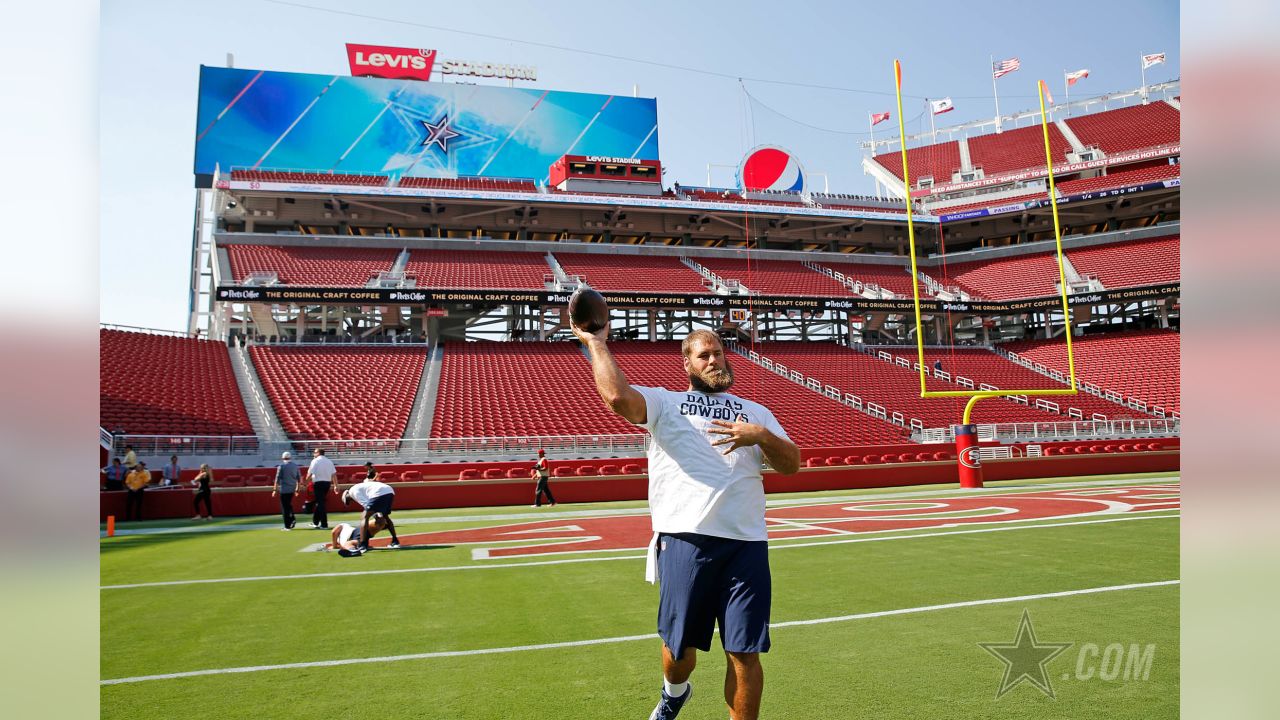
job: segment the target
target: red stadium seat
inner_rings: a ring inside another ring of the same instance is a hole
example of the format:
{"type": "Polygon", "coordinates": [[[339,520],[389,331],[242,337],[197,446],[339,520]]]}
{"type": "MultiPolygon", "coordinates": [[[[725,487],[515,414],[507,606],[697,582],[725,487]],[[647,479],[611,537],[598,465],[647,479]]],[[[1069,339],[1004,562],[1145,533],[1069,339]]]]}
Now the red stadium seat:
{"type": "Polygon", "coordinates": [[[555,477],[572,477],[575,473],[574,468],[567,466],[560,466],[553,469],[552,476],[555,477]]]}
{"type": "Polygon", "coordinates": [[[123,428],[127,433],[146,435],[194,435],[247,436],[249,442],[254,434],[240,395],[226,345],[217,341],[106,329],[99,331],[99,414],[101,427],[111,429],[123,428]]]}
{"type": "Polygon", "coordinates": [[[379,481],[390,484],[391,483],[397,483],[401,481],[399,473],[384,471],[379,474],[379,481]]]}
{"type": "Polygon", "coordinates": [[[239,475],[230,475],[222,477],[215,474],[214,478],[210,483],[210,487],[238,487],[246,485],[243,477],[239,475]]]}
{"type": "Polygon", "coordinates": [[[483,471],[482,476],[485,479],[497,479],[506,477],[506,471],[500,468],[488,468],[483,471]]]}
{"type": "Polygon", "coordinates": [[[882,455],[870,454],[863,457],[863,464],[878,464],[882,462],[882,455]]]}
{"type": "Polygon", "coordinates": [[[622,474],[627,475],[636,475],[641,474],[645,471],[639,464],[627,464],[622,467],[622,474]]]}
{"type": "Polygon", "coordinates": [[[468,468],[460,471],[458,480],[473,480],[481,478],[479,470],[472,468],[468,468]]]}
{"type": "Polygon", "coordinates": [[[863,460],[863,457],[859,455],[850,455],[844,457],[844,464],[852,466],[862,464],[863,460]]]}
{"type": "Polygon", "coordinates": [[[933,453],[923,452],[916,454],[915,460],[919,462],[928,462],[934,460],[933,453]]]}
{"type": "Polygon", "coordinates": [[[608,464],[604,464],[599,467],[598,471],[599,475],[613,475],[618,474],[618,468],[616,465],[608,464]]]}
{"type": "Polygon", "coordinates": [[[574,475],[581,477],[586,476],[593,476],[597,474],[596,468],[594,466],[585,465],[581,466],[578,466],[574,475]]]}
{"type": "Polygon", "coordinates": [[[898,462],[914,462],[917,458],[915,453],[903,453],[898,456],[898,462]]]}
{"type": "Polygon", "coordinates": [[[825,466],[841,466],[845,464],[843,456],[828,456],[825,460],[825,466]]]}
{"type": "Polygon", "coordinates": [[[825,459],[817,457],[812,457],[805,459],[804,466],[807,467],[820,467],[825,465],[825,459]]]}
{"type": "Polygon", "coordinates": [[[421,472],[412,470],[401,473],[401,482],[422,482],[422,477],[421,472]]]}
{"type": "Polygon", "coordinates": [[[531,471],[528,469],[520,467],[515,467],[507,470],[506,477],[511,479],[526,478],[531,478],[531,471]]]}

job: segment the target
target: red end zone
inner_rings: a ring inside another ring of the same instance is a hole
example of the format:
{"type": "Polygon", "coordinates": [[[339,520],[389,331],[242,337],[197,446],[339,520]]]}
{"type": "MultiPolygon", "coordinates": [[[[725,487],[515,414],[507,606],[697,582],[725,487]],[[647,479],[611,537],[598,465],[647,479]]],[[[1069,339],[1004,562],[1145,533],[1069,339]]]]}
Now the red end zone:
{"type": "MultiPolygon", "coordinates": [[[[1042,492],[950,497],[916,497],[791,505],[769,509],[766,514],[770,539],[824,538],[899,530],[943,528],[985,523],[1010,523],[1059,518],[1120,514],[1180,508],[1180,485],[1139,485],[1120,487],[1066,489],[1042,492]]],[[[642,511],[635,515],[602,517],[563,518],[493,525],[489,527],[400,535],[402,545],[477,545],[472,556],[477,559],[536,556],[571,553],[646,549],[652,533],[649,515],[642,511]]],[[[373,546],[386,545],[388,538],[374,539],[373,546]]]]}

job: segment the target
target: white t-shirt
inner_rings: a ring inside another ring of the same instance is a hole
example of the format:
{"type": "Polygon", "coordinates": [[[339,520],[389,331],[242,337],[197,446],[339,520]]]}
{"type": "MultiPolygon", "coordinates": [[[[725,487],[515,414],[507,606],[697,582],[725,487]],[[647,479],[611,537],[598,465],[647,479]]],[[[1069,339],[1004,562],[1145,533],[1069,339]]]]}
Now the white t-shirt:
{"type": "Polygon", "coordinates": [[[349,497],[363,507],[367,507],[373,499],[390,494],[394,494],[394,489],[389,485],[381,482],[370,480],[366,480],[351,487],[349,491],[349,497]]]}
{"type": "Polygon", "coordinates": [[[337,471],[333,462],[327,456],[321,455],[314,458],[309,466],[308,472],[311,482],[331,482],[337,471]]]}
{"type": "Polygon", "coordinates": [[[711,443],[725,436],[709,434],[713,420],[742,421],[761,425],[779,437],[787,439],[786,433],[771,412],[762,405],[725,392],[709,394],[691,390],[676,392],[664,389],[633,386],[647,401],[647,421],[642,425],[653,437],[648,451],[649,471],[648,497],[654,532],[682,533],[689,532],[747,541],[766,540],[765,501],[761,470],[765,457],[760,446],[742,447],[724,456],[724,446],[714,448],[711,443]]]}
{"type": "Polygon", "coordinates": [[[361,533],[358,527],[344,523],[340,523],[337,528],[339,532],[338,539],[339,546],[348,541],[359,542],[361,538],[361,533]]]}

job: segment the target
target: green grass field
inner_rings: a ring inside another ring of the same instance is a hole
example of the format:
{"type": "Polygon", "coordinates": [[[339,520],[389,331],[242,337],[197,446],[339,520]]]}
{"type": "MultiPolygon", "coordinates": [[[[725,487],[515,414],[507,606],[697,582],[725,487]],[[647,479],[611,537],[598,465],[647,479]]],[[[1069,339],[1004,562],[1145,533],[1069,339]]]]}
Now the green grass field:
{"type": "MultiPolygon", "coordinates": [[[[377,551],[353,560],[302,549],[329,538],[308,528],[282,533],[271,517],[197,523],[170,521],[131,524],[101,543],[101,697],[103,718],[648,718],[661,683],[655,629],[657,589],[643,581],[643,554],[633,549],[473,560],[473,546],[448,544],[377,551]]],[[[773,650],[764,657],[766,681],[762,718],[870,718],[1177,717],[1179,689],[1179,584],[1155,584],[1179,578],[1179,510],[1168,506],[1131,514],[976,523],[771,541],[773,650]],[[1074,643],[1045,666],[1056,700],[1023,681],[997,700],[1005,665],[977,644],[1013,642],[1024,609],[1031,615],[1038,641],[1074,643]],[[1121,666],[1108,647],[1129,649],[1152,646],[1146,678],[1104,677],[1121,666]]],[[[401,535],[549,519],[568,527],[586,517],[643,510],[643,502],[568,506],[395,512],[401,535]]],[[[727,718],[721,690],[725,660],[716,640],[691,678],[697,693],[680,718],[727,718]]],[[[1176,500],[1177,476],[1146,476],[990,484],[987,495],[1160,484],[1176,500]]],[[[938,487],[770,496],[770,504],[894,499],[904,503],[962,494],[956,488],[938,487]]]]}

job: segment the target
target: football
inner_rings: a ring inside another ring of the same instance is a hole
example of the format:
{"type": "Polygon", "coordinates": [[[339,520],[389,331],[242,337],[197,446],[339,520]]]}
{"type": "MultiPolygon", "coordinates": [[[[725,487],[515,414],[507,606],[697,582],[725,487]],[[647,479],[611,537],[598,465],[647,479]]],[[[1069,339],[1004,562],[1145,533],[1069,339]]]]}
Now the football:
{"type": "Polygon", "coordinates": [[[587,287],[580,287],[570,298],[568,307],[571,323],[577,328],[589,333],[593,333],[600,330],[608,323],[609,315],[607,303],[601,294],[595,290],[587,287]]]}

